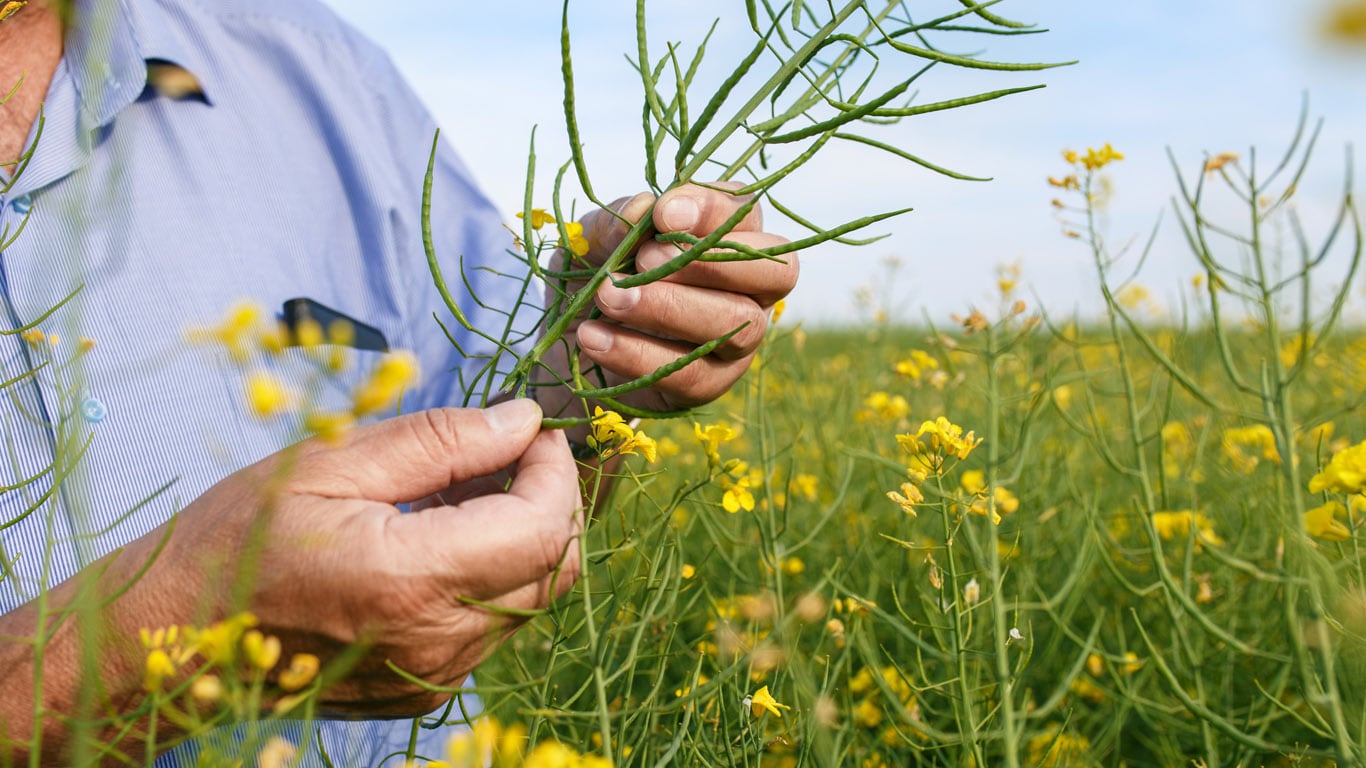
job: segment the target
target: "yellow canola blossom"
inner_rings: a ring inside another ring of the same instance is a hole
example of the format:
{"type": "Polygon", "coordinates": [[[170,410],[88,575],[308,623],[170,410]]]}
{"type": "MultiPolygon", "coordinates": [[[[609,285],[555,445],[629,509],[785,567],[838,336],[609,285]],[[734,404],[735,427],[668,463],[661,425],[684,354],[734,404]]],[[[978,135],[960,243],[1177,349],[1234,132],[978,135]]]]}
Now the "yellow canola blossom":
{"type": "Polygon", "coordinates": [[[915,469],[925,468],[928,473],[935,474],[942,470],[944,460],[951,456],[963,461],[983,441],[971,431],[964,434],[963,428],[941,416],[932,421],[924,421],[915,434],[900,434],[896,436],[898,443],[914,457],[921,460],[920,465],[915,469]]]}
{"type": "Polygon", "coordinates": [[[902,395],[893,395],[877,390],[866,397],[864,405],[855,415],[855,420],[861,423],[871,421],[896,422],[910,414],[910,405],[902,395]]]}
{"type": "Polygon", "coordinates": [[[1235,470],[1243,474],[1250,474],[1262,460],[1279,463],[1281,458],[1277,448],[1274,434],[1268,426],[1260,424],[1245,427],[1229,428],[1224,431],[1221,445],[1223,456],[1235,470]]]}
{"type": "Polygon", "coordinates": [[[988,501],[984,472],[978,470],[971,470],[963,473],[959,483],[965,492],[974,497],[967,508],[970,513],[990,517],[993,523],[999,525],[1004,515],[1016,512],[1019,506],[1019,500],[1012,492],[1001,486],[996,486],[993,490],[990,505],[988,501]]]}
{"type": "Polygon", "coordinates": [[[788,705],[781,704],[770,694],[767,684],[756,691],[748,700],[752,715],[756,717],[762,716],[766,712],[770,713],[777,717],[782,718],[781,709],[791,709],[788,705]]]}
{"type": "Polygon", "coordinates": [[[264,371],[255,371],[248,375],[246,382],[246,398],[249,409],[257,418],[268,419],[280,414],[290,408],[294,401],[293,393],[274,376],[264,371]]]}
{"type": "Polygon", "coordinates": [[[1351,494],[1362,493],[1366,488],[1366,440],[1356,445],[1345,449],[1333,456],[1328,465],[1310,479],[1308,489],[1312,493],[1319,493],[1324,491],[1351,494]]]}
{"type": "MultiPolygon", "coordinates": [[[[546,210],[538,208],[533,208],[530,215],[531,225],[533,229],[539,229],[547,224],[555,223],[555,219],[546,210]]],[[[525,212],[518,212],[515,216],[519,219],[524,219],[526,216],[525,212]]]]}
{"type": "Polygon", "coordinates": [[[694,434],[704,447],[710,466],[715,467],[721,463],[719,448],[722,444],[727,443],[735,439],[737,435],[735,430],[723,422],[709,425],[705,427],[695,422],[694,427],[694,434]]]}
{"type": "Polygon", "coordinates": [[[1197,543],[1218,547],[1225,543],[1214,531],[1212,522],[1204,513],[1182,510],[1180,511],[1160,511],[1152,514],[1152,523],[1159,536],[1164,540],[1172,540],[1178,537],[1187,537],[1194,525],[1197,543]]]}
{"type": "Polygon", "coordinates": [[[918,382],[927,372],[940,368],[938,360],[923,350],[915,349],[910,352],[908,357],[896,363],[893,370],[900,376],[913,380],[918,382]]]}
{"type": "Polygon", "coordinates": [[[567,241],[561,243],[561,247],[567,249],[577,257],[586,256],[590,250],[590,244],[584,233],[582,225],[578,222],[570,222],[565,225],[565,233],[567,237],[567,241]]]}
{"type": "Polygon", "coordinates": [[[419,370],[417,359],[412,353],[406,350],[399,350],[385,354],[376,364],[367,380],[357,388],[352,397],[352,412],[357,417],[378,412],[388,408],[398,401],[403,391],[418,380],[419,370]]]}
{"type": "Polygon", "coordinates": [[[1338,501],[1333,500],[1304,513],[1304,524],[1306,532],[1315,537],[1331,541],[1344,541],[1350,538],[1352,532],[1339,518],[1344,518],[1348,515],[1345,505],[1338,501]]]}
{"type": "Polygon", "coordinates": [[[603,459],[621,455],[643,455],[649,463],[658,460],[658,444],[643,432],[635,429],[618,413],[595,406],[594,415],[591,421],[591,431],[587,439],[589,445],[596,450],[603,459]]]}
{"type": "Polygon", "coordinates": [[[750,489],[752,480],[747,476],[742,476],[733,480],[727,475],[722,478],[723,483],[727,486],[722,499],[723,508],[728,512],[733,514],[741,510],[753,511],[755,507],[755,499],[750,489]]]}

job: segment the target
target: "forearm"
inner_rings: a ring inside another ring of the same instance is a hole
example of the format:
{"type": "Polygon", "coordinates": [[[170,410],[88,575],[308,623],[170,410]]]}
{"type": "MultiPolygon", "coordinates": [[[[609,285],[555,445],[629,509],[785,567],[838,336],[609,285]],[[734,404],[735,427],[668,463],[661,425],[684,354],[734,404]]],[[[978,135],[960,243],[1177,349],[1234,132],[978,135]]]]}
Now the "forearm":
{"type": "MultiPolygon", "coordinates": [[[[91,756],[98,746],[118,740],[117,751],[127,755],[145,755],[146,740],[119,737],[125,734],[145,734],[149,722],[133,717],[146,697],[142,688],[144,655],[138,640],[138,629],[184,623],[172,617],[180,594],[151,595],[137,583],[124,590],[142,570],[151,549],[142,540],[93,564],[73,578],[47,591],[44,595],[0,617],[0,670],[11,693],[0,697],[0,764],[70,764],[77,755],[91,756]]],[[[170,736],[168,723],[158,723],[162,736],[170,736]]]]}

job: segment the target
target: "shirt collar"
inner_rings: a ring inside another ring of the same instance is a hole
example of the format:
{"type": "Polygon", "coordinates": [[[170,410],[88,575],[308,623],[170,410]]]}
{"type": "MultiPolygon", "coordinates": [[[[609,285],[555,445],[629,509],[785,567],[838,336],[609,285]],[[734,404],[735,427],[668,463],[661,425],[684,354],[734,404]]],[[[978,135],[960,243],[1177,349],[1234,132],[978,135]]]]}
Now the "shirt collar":
{"type": "MultiPolygon", "coordinates": [[[[166,18],[167,11],[160,3],[144,0],[134,3],[123,0],[75,0],[73,20],[66,37],[66,57],[80,100],[81,121],[87,130],[109,124],[117,114],[140,96],[148,84],[148,59],[176,65],[191,74],[201,85],[211,69],[202,54],[166,18]]],[[[200,95],[207,101],[202,85],[200,95]]]]}

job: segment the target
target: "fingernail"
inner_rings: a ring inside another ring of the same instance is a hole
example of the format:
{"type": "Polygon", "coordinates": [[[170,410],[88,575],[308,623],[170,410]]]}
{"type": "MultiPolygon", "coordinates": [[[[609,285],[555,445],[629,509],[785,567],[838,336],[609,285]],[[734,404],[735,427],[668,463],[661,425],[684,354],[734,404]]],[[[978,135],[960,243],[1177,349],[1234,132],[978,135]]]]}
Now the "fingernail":
{"type": "Polygon", "coordinates": [[[603,308],[621,312],[627,311],[635,307],[640,297],[640,288],[620,288],[606,281],[599,289],[596,297],[598,302],[603,308]]]}
{"type": "Polygon", "coordinates": [[[509,434],[521,433],[539,422],[542,416],[541,409],[535,401],[525,398],[521,398],[504,402],[484,409],[484,416],[491,429],[496,433],[509,434]]]}
{"type": "Polygon", "coordinates": [[[580,348],[591,352],[604,353],[610,349],[612,342],[611,334],[599,323],[588,321],[579,326],[577,333],[577,337],[580,348]]]}
{"type": "Polygon", "coordinates": [[[661,214],[661,222],[665,231],[686,232],[696,226],[700,218],[700,210],[696,201],[688,197],[680,197],[667,201],[661,214]]]}

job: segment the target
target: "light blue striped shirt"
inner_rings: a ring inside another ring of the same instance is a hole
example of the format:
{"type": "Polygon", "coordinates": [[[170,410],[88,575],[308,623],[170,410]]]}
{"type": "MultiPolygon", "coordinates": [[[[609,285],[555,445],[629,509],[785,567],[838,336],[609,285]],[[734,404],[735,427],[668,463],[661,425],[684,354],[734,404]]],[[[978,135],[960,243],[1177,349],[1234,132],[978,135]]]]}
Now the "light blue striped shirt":
{"type": "MultiPolygon", "coordinates": [[[[37,326],[60,341],[36,346],[11,333],[0,338],[0,406],[5,454],[0,461],[0,483],[24,487],[0,493],[0,611],[9,611],[112,549],[154,529],[224,475],[279,449],[296,435],[289,424],[261,422],[246,411],[243,374],[222,353],[186,344],[186,327],[214,322],[235,299],[251,298],[274,310],[293,297],[309,297],[382,330],[392,346],[414,350],[424,365],[424,385],[404,401],[408,410],[463,402],[460,369],[471,374],[482,361],[461,360],[432,314],[450,321],[424,263],[419,223],[422,181],[435,124],[383,53],[314,0],[85,0],[46,99],[42,135],[31,163],[0,203],[0,228],[27,227],[0,255],[0,328],[20,328],[76,294],[37,326]],[[199,78],[204,97],[170,98],[147,86],[147,60],[173,62],[199,78]],[[82,452],[74,474],[53,488],[53,456],[82,452]],[[68,366],[83,337],[95,340],[95,347],[68,366]]],[[[480,267],[518,272],[510,236],[455,154],[444,146],[439,156],[433,217],[438,250],[452,285],[458,287],[461,259],[474,293],[489,307],[512,307],[521,285],[480,267]]],[[[321,723],[321,740],[336,765],[377,765],[408,743],[411,721],[321,723]]],[[[466,315],[480,328],[502,329],[507,318],[460,290],[466,315]]],[[[420,729],[419,751],[435,758],[443,751],[446,729],[420,729]]],[[[277,371],[301,387],[310,368],[294,350],[277,371]]],[[[196,746],[190,745],[162,758],[157,765],[193,765],[196,746]]],[[[447,322],[469,354],[491,351],[447,322]]],[[[320,397],[343,397],[344,381],[320,397]]],[[[356,352],[359,371],[374,353],[356,352]]],[[[8,679],[9,696],[27,684],[8,679]]]]}

